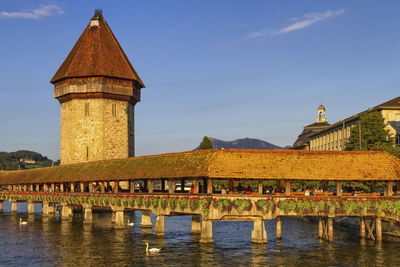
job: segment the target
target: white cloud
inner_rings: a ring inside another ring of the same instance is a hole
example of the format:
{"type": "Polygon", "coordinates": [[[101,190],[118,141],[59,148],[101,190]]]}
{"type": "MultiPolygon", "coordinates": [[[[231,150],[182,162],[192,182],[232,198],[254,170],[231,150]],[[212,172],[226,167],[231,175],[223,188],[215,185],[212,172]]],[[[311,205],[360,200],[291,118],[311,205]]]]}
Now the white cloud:
{"type": "MultiPolygon", "coordinates": [[[[270,35],[275,35],[282,34],[303,29],[312,25],[316,23],[342,14],[346,12],[343,8],[339,10],[333,11],[329,10],[325,12],[321,13],[308,13],[302,16],[300,19],[296,18],[289,19],[292,21],[294,20],[295,22],[286,27],[285,27],[274,32],[270,35]]],[[[251,32],[248,37],[256,38],[264,36],[268,34],[268,31],[264,30],[260,31],[251,32]]]]}
{"type": "Polygon", "coordinates": [[[23,10],[15,12],[12,12],[0,11],[0,18],[13,18],[32,19],[39,19],[44,17],[51,16],[58,14],[63,14],[64,12],[58,5],[54,4],[47,4],[45,5],[41,5],[40,7],[30,11],[23,10]]]}

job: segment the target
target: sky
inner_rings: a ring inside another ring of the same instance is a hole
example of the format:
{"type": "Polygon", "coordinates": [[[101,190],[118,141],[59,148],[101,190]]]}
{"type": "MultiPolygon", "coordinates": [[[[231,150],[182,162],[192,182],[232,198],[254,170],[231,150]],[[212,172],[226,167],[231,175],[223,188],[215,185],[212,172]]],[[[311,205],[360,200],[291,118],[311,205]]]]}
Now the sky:
{"type": "Polygon", "coordinates": [[[53,87],[49,81],[68,54],[93,15],[95,9],[100,9],[127,55],[146,86],[142,91],[142,100],[135,106],[136,155],[143,155],[192,150],[199,144],[204,135],[228,141],[246,137],[261,139],[280,146],[292,145],[305,125],[315,122],[318,105],[325,104],[328,121],[332,123],[399,96],[400,88],[400,1],[337,0],[333,1],[307,0],[300,1],[222,0],[187,1],[183,0],[113,1],[92,0],[78,1],[0,0],[0,151],[34,150],[55,160],[59,158],[59,103],[53,96],[53,87]]]}

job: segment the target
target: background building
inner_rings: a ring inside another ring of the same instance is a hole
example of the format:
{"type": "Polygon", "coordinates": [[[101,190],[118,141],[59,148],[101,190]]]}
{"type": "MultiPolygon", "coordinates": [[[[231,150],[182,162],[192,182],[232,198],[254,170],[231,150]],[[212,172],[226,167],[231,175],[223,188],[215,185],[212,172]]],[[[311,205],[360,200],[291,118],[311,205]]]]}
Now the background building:
{"type": "Polygon", "coordinates": [[[387,129],[392,136],[395,137],[396,145],[400,145],[400,97],[398,97],[374,107],[335,123],[335,124],[324,126],[317,130],[309,131],[313,128],[305,129],[313,124],[305,127],[303,132],[296,141],[292,147],[299,149],[318,150],[345,150],[346,143],[351,133],[351,128],[357,123],[361,116],[370,112],[379,111],[387,124],[387,129]]]}
{"type": "Polygon", "coordinates": [[[51,80],[54,85],[54,92],[61,105],[61,127],[60,150],[61,164],[66,164],[89,161],[130,157],[134,155],[134,105],[140,101],[140,89],[145,86],[131,64],[102,15],[101,11],[97,10],[77,42],[59,69],[51,80]]]}

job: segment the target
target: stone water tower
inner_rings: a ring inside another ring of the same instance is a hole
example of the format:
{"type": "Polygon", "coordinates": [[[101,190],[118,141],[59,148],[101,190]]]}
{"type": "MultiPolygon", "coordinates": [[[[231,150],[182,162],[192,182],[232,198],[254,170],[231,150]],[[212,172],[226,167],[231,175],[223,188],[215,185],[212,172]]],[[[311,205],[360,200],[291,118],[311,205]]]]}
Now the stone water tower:
{"type": "Polygon", "coordinates": [[[130,157],[134,156],[134,108],[136,103],[140,101],[140,91],[144,85],[109,27],[100,10],[96,10],[95,14],[87,26],[77,42],[50,82],[54,84],[54,93],[61,106],[60,152],[61,164],[68,164],[82,162],[130,157]]]}

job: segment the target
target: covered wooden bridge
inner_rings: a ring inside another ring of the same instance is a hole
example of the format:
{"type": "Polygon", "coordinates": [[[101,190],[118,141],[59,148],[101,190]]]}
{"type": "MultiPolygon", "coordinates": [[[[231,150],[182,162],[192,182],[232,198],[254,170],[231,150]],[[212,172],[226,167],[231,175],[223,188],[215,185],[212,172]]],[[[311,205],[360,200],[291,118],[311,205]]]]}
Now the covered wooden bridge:
{"type": "Polygon", "coordinates": [[[61,204],[61,218],[70,218],[77,207],[83,208],[86,222],[92,222],[92,207],[111,208],[116,228],[124,227],[123,210],[142,210],[142,226],[151,226],[150,211],[157,215],[155,235],[164,235],[164,216],[179,215],[193,215],[192,232],[201,232],[201,241],[212,242],[212,221],[223,220],[254,220],[254,228],[251,239],[255,242],[267,242],[267,235],[263,221],[276,219],[277,229],[277,238],[281,236],[281,216],[319,216],[319,236],[328,240],[333,240],[333,216],[360,216],[360,229],[361,237],[366,237],[366,225],[369,237],[382,240],[381,218],[397,221],[400,217],[400,201],[395,194],[399,190],[400,170],[400,159],[383,152],[362,151],[357,152],[277,150],[248,150],[214,149],[138,157],[117,160],[101,161],[22,171],[0,171],[1,199],[12,202],[12,212],[17,211],[17,202],[28,201],[28,213],[34,212],[34,203],[43,203],[43,216],[50,214],[54,204],[61,204]],[[370,184],[368,192],[343,192],[343,185],[350,182],[362,182],[370,184]],[[304,181],[322,183],[321,188],[304,188],[304,181]],[[371,232],[372,218],[374,223],[375,233],[371,232]]]}

